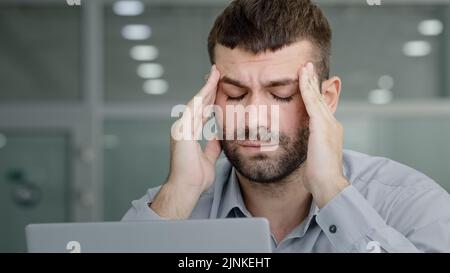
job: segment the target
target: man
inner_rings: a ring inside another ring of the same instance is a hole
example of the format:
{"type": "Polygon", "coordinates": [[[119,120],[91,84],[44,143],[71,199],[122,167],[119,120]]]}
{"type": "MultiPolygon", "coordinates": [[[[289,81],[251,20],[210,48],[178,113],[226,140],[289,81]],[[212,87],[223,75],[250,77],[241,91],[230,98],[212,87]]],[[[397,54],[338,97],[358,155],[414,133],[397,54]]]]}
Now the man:
{"type": "MultiPolygon", "coordinates": [[[[196,96],[202,98],[202,106],[215,104],[223,110],[228,106],[279,106],[278,147],[270,152],[261,149],[267,142],[258,137],[252,140],[248,137],[253,129],[249,127],[250,117],[245,120],[245,140],[234,139],[210,140],[203,151],[197,140],[199,125],[191,129],[193,140],[181,140],[172,134],[170,174],[162,187],[150,189],[142,199],[135,201],[123,220],[247,217],[266,217],[270,224],[274,252],[367,252],[377,250],[388,252],[450,252],[450,198],[447,192],[426,176],[410,168],[390,160],[343,150],[343,128],[334,116],[339,100],[341,81],[338,77],[329,77],[329,62],[331,43],[331,29],[321,10],[309,0],[234,0],[217,18],[208,38],[208,49],[213,66],[207,82],[196,96]],[[226,159],[217,160],[223,149],[226,159]]],[[[179,132],[187,121],[195,120],[201,126],[205,120],[192,101],[186,106],[194,115],[184,115],[173,125],[172,132],[179,132]]],[[[227,134],[227,111],[215,116],[223,133],[227,134]]],[[[269,130],[272,125],[268,114],[265,121],[269,130]]],[[[238,135],[237,128],[231,135],[238,135]]]]}

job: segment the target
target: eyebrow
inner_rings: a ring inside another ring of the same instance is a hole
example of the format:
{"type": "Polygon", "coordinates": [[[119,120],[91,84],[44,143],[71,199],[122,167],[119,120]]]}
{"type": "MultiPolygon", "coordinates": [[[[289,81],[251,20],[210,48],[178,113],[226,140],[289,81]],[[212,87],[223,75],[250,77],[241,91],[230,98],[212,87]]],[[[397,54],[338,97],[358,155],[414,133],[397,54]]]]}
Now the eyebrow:
{"type": "Polygon", "coordinates": [[[291,85],[298,84],[298,80],[294,79],[281,79],[277,80],[269,81],[268,83],[264,84],[264,87],[269,87],[286,86],[291,85]]]}
{"type": "MultiPolygon", "coordinates": [[[[286,86],[291,85],[298,84],[298,80],[296,79],[292,79],[286,78],[284,79],[272,80],[262,85],[265,87],[271,87],[286,86]]],[[[240,88],[251,89],[243,83],[239,81],[226,76],[225,76],[218,82],[229,84],[236,86],[240,88]]]]}

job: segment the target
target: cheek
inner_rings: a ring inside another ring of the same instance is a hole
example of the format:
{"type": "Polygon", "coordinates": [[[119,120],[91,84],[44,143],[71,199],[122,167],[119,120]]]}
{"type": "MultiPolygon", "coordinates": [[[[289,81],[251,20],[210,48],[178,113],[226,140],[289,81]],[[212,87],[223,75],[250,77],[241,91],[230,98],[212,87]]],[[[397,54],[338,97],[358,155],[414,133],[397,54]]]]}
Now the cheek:
{"type": "Polygon", "coordinates": [[[301,95],[297,95],[295,101],[293,101],[292,106],[291,113],[293,113],[297,120],[301,121],[301,123],[304,123],[306,119],[307,120],[309,119],[307,111],[301,95]]]}
{"type": "Polygon", "coordinates": [[[221,108],[224,112],[227,103],[228,103],[227,99],[228,97],[221,87],[219,86],[217,91],[216,94],[215,104],[221,108]]]}
{"type": "Polygon", "coordinates": [[[218,105],[223,106],[226,102],[226,97],[227,97],[224,93],[224,92],[219,89],[216,93],[216,95],[215,104],[218,105]]]}
{"type": "MultiPolygon", "coordinates": [[[[227,106],[232,107],[235,107],[237,103],[233,103],[228,100],[228,95],[220,89],[216,92],[216,97],[215,104],[219,111],[216,111],[216,120],[218,124],[221,128],[224,128],[224,124],[226,127],[227,121],[227,115],[226,110],[227,112],[227,106]]],[[[230,120],[227,122],[233,122],[234,120],[235,125],[233,126],[237,126],[235,121],[236,117],[230,116],[230,120]]],[[[231,110],[232,112],[233,108],[231,108],[230,112],[231,110]]]]}
{"type": "Polygon", "coordinates": [[[299,129],[307,125],[308,121],[308,116],[304,105],[302,99],[298,99],[292,102],[289,106],[280,106],[280,131],[290,136],[296,135],[299,129]]]}
{"type": "Polygon", "coordinates": [[[295,101],[295,105],[294,107],[296,111],[296,114],[302,117],[308,116],[307,115],[307,113],[305,105],[301,95],[299,95],[295,101]]]}

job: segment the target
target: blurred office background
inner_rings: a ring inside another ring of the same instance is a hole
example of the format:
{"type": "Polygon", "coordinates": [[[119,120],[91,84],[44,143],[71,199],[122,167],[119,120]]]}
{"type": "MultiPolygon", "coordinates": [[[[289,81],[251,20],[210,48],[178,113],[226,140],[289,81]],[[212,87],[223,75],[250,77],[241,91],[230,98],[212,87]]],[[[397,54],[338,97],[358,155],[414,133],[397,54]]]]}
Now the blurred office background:
{"type": "MultiPolygon", "coordinates": [[[[132,200],[141,197],[148,188],[163,183],[168,170],[169,153],[170,111],[172,106],[185,103],[202,86],[203,77],[209,68],[206,46],[206,39],[214,18],[227,4],[228,0],[152,0],[138,1],[82,0],[80,6],[73,0],[0,0],[0,214],[2,218],[0,228],[0,251],[25,251],[24,226],[29,223],[75,221],[117,221],[124,215],[132,200]]],[[[450,191],[450,1],[381,1],[381,6],[370,6],[363,0],[318,1],[329,18],[334,32],[332,70],[343,79],[342,99],[337,115],[345,127],[345,147],[374,155],[389,157],[424,172],[450,191]]]]}

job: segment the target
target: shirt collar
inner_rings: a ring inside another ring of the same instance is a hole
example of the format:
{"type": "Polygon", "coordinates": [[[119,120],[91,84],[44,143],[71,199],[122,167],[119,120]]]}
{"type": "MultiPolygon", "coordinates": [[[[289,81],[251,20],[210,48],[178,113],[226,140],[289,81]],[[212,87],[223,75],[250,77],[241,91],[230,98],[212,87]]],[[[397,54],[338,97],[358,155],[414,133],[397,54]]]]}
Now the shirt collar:
{"type": "MultiPolygon", "coordinates": [[[[231,212],[235,209],[239,209],[241,213],[246,217],[252,217],[250,213],[247,209],[243,200],[238,180],[237,181],[236,171],[234,167],[232,167],[229,176],[226,180],[223,189],[222,196],[219,207],[218,212],[218,218],[223,218],[230,217],[231,212]]],[[[315,216],[319,213],[319,209],[312,199],[308,215],[304,221],[297,227],[291,233],[288,237],[302,237],[313,223],[315,222],[315,216]]],[[[344,158],[343,171],[345,178],[346,176],[350,182],[349,176],[350,174],[350,167],[349,167],[345,157],[344,158]]]]}
{"type": "Polygon", "coordinates": [[[237,181],[236,171],[234,167],[232,167],[229,178],[227,179],[222,195],[221,203],[219,209],[219,215],[218,213],[219,218],[227,218],[233,209],[237,208],[247,217],[251,217],[251,215],[247,209],[243,200],[238,180],[237,181]]]}
{"type": "MultiPolygon", "coordinates": [[[[247,209],[243,200],[238,180],[236,175],[236,171],[234,167],[232,167],[230,174],[223,189],[222,197],[218,215],[219,218],[225,218],[230,217],[231,212],[235,209],[239,209],[242,214],[247,217],[252,217],[250,212],[247,209]]],[[[312,200],[308,215],[304,221],[296,228],[294,230],[291,234],[299,236],[303,236],[306,231],[309,227],[317,214],[320,210],[312,200]]]]}

